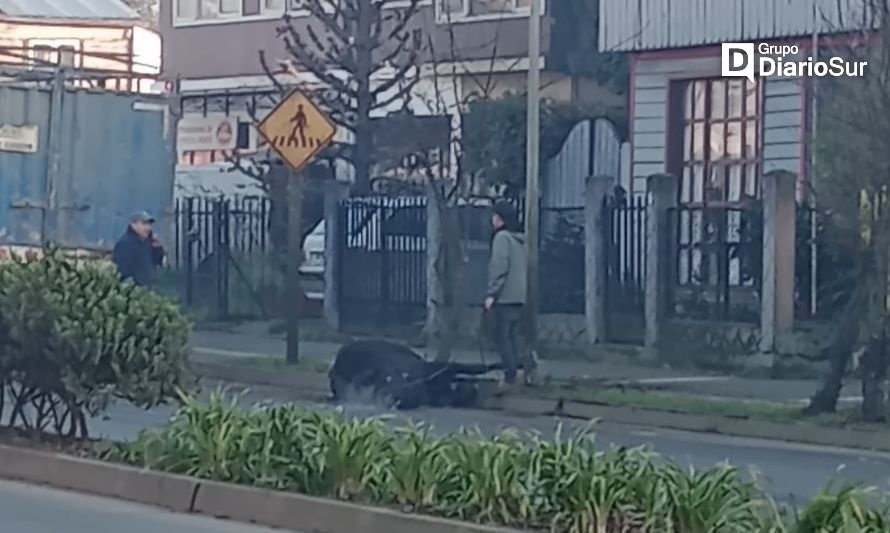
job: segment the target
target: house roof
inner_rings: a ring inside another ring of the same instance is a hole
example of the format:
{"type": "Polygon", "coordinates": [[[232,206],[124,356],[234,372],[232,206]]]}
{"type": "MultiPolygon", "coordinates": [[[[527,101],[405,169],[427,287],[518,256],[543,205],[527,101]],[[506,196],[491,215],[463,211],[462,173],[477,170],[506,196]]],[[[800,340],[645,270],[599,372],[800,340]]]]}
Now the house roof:
{"type": "Polygon", "coordinates": [[[600,49],[607,51],[640,51],[717,45],[723,42],[754,42],[785,38],[865,30],[877,21],[868,3],[860,0],[600,0],[599,5],[599,31],[600,49]]]}
{"type": "Polygon", "coordinates": [[[62,19],[133,19],[138,18],[138,13],[126,5],[120,0],[0,0],[0,13],[12,17],[62,19]]]}

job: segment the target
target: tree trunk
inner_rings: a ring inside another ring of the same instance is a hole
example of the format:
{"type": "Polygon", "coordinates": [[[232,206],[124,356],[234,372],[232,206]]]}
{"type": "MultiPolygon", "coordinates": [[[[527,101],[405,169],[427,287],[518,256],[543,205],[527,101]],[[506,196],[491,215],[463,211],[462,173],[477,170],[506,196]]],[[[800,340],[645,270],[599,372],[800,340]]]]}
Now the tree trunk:
{"type": "Polygon", "coordinates": [[[887,399],[885,384],[887,375],[887,365],[886,356],[887,338],[883,334],[871,340],[862,359],[862,393],[863,397],[862,410],[863,419],[867,422],[883,422],[886,418],[885,408],[887,399]]]}
{"type": "Polygon", "coordinates": [[[823,352],[828,360],[830,366],[821,386],[811,399],[809,404],[804,410],[804,414],[811,415],[836,412],[837,403],[851,356],[858,342],[865,304],[864,296],[861,290],[857,290],[852,296],[843,313],[840,324],[830,344],[823,352]]]}
{"type": "Polygon", "coordinates": [[[355,80],[357,85],[354,151],[352,161],[355,173],[355,182],[353,188],[353,195],[362,195],[370,192],[370,177],[371,155],[373,140],[370,112],[372,104],[371,74],[374,68],[372,54],[372,12],[374,8],[369,0],[360,0],[356,3],[358,12],[355,37],[356,59],[355,80]]]}
{"type": "Polygon", "coordinates": [[[462,310],[464,306],[462,290],[463,286],[464,260],[461,247],[461,239],[460,222],[457,209],[446,205],[447,200],[443,198],[438,198],[440,219],[441,249],[440,261],[436,268],[442,290],[442,306],[439,313],[440,323],[438,330],[438,340],[437,361],[450,361],[455,343],[461,329],[462,310]]]}
{"type": "Polygon", "coordinates": [[[273,167],[266,178],[268,196],[270,200],[269,226],[269,235],[273,249],[277,252],[283,252],[287,247],[287,222],[288,218],[287,201],[287,177],[289,173],[286,167],[278,165],[273,167]]]}

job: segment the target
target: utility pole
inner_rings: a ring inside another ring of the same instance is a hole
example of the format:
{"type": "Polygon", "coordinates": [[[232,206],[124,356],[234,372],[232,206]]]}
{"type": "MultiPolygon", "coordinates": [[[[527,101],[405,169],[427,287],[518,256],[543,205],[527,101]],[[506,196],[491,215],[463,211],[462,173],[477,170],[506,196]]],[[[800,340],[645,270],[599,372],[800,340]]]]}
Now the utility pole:
{"type": "Polygon", "coordinates": [[[288,364],[297,364],[300,358],[299,343],[299,323],[303,294],[301,286],[299,269],[303,261],[303,257],[301,233],[301,217],[303,193],[303,175],[294,171],[288,172],[287,195],[288,214],[287,219],[288,225],[286,278],[286,320],[287,324],[286,339],[286,360],[288,364]]]}
{"type": "Polygon", "coordinates": [[[535,348],[537,340],[538,296],[539,202],[539,188],[540,82],[540,36],[541,0],[531,0],[529,24],[529,65],[527,85],[527,144],[525,214],[525,226],[528,246],[527,295],[527,326],[526,337],[530,350],[535,348]]]}

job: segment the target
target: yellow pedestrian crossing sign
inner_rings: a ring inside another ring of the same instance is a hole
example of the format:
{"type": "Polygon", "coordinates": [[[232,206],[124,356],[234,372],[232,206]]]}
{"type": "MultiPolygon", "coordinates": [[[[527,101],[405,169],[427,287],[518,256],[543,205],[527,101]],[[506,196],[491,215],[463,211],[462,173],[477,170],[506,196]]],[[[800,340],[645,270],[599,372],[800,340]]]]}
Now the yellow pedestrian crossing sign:
{"type": "Polygon", "coordinates": [[[331,144],[337,129],[324,113],[301,91],[295,90],[277,105],[263,120],[258,127],[259,132],[288,165],[297,172],[313,159],[318,153],[331,144]]]}

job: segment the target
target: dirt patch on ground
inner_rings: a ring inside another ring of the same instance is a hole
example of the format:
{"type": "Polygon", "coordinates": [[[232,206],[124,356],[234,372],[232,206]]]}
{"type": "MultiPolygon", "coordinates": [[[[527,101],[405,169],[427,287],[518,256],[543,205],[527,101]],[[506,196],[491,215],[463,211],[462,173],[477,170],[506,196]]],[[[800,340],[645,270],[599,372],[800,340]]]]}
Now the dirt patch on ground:
{"type": "Polygon", "coordinates": [[[86,458],[96,458],[108,447],[108,443],[98,440],[86,440],[66,438],[50,434],[29,432],[16,428],[0,427],[0,444],[20,447],[24,447],[42,451],[61,453],[86,458]]]}

